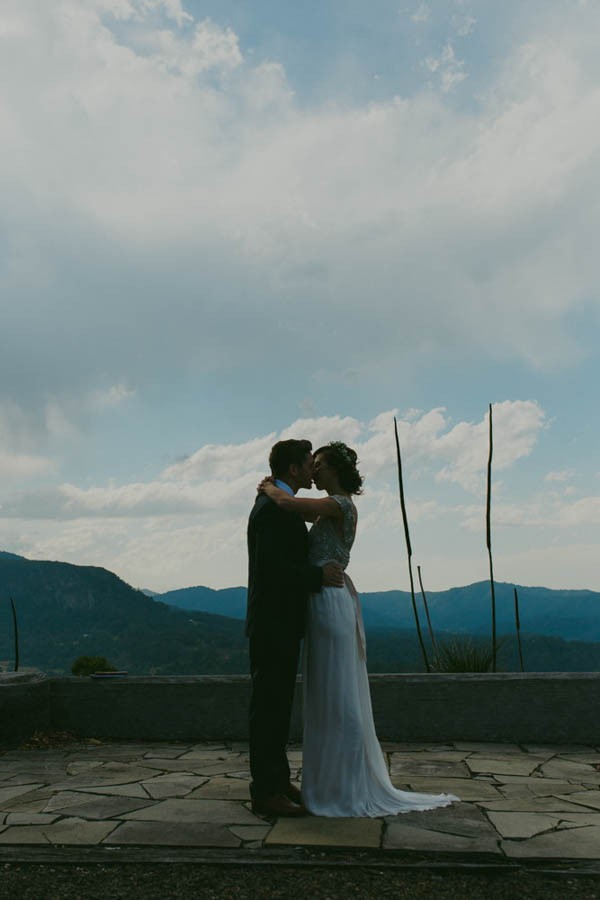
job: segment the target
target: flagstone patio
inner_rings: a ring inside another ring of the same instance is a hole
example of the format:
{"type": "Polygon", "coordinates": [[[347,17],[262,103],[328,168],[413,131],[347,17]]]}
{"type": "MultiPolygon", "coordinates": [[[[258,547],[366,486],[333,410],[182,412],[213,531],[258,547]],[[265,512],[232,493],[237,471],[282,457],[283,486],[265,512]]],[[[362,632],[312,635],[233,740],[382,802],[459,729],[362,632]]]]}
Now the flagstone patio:
{"type": "MultiPolygon", "coordinates": [[[[266,820],[251,813],[247,745],[236,743],[158,744],[87,741],[50,749],[22,749],[0,752],[0,859],[3,845],[200,847],[259,852],[277,848],[352,848],[380,852],[386,857],[401,853],[481,861],[600,860],[600,747],[579,745],[557,746],[471,743],[425,744],[382,743],[394,785],[407,790],[454,793],[463,801],[446,808],[379,819],[331,819],[309,816],[299,819],[266,820]]],[[[301,747],[291,747],[290,757],[295,781],[299,783],[302,761],[301,747]]]]}

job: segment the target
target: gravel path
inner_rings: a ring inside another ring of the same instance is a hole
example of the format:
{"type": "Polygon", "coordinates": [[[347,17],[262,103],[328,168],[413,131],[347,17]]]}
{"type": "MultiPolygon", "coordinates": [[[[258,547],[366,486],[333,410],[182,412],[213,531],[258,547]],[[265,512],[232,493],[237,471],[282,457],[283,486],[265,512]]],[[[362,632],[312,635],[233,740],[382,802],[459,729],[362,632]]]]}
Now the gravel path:
{"type": "Polygon", "coordinates": [[[551,876],[523,870],[498,873],[431,872],[366,869],[336,869],[222,866],[173,864],[148,865],[130,864],[56,865],[11,863],[0,866],[0,898],[27,900],[126,900],[133,898],[153,900],[187,900],[200,897],[215,900],[294,900],[298,898],[326,900],[376,898],[380,900],[438,899],[455,898],[462,900],[569,900],[600,900],[600,876],[551,876]]]}

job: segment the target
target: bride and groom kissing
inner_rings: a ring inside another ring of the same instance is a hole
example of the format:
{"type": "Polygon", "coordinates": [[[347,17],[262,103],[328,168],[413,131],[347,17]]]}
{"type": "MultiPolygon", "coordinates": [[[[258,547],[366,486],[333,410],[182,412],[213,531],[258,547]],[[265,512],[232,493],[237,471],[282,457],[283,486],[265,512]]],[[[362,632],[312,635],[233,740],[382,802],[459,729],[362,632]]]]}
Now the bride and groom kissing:
{"type": "Polygon", "coordinates": [[[249,719],[252,810],[259,815],[292,817],[310,814],[336,817],[381,816],[448,805],[457,798],[450,794],[430,795],[397,790],[391,782],[375,730],[367,675],[365,635],[358,596],[346,571],[357,528],[357,511],[352,498],[362,492],[363,479],[357,467],[357,453],[341,441],[333,441],[313,452],[310,441],[290,439],[274,444],[269,457],[271,475],[261,481],[247,529],[249,568],[246,631],[248,636],[252,687],[249,719]],[[303,702],[303,754],[301,790],[290,782],[290,769],[286,753],[294,692],[302,642],[303,702]],[[320,498],[295,496],[300,488],[310,489],[313,484],[326,495],[320,498]],[[312,523],[308,533],[304,522],[312,523]]]}

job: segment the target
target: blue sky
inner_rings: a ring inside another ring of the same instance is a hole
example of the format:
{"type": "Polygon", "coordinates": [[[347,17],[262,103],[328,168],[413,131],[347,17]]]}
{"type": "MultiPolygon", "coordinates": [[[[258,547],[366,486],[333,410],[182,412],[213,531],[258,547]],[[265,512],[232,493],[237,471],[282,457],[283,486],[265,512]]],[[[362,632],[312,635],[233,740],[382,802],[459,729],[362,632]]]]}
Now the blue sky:
{"type": "Polygon", "coordinates": [[[366,481],[351,572],[360,590],[407,587],[394,464],[393,415],[400,420],[414,551],[430,590],[485,578],[484,507],[487,403],[495,403],[496,439],[493,528],[497,578],[505,581],[600,589],[597,561],[600,532],[597,389],[600,66],[596,49],[600,9],[585,0],[307,3],[176,0],[6,0],[0,11],[0,190],[0,547],[27,556],[106,566],[134,585],[160,590],[196,584],[218,587],[245,582],[245,520],[272,441],[291,434],[322,442],[341,437],[357,447],[366,481]]]}

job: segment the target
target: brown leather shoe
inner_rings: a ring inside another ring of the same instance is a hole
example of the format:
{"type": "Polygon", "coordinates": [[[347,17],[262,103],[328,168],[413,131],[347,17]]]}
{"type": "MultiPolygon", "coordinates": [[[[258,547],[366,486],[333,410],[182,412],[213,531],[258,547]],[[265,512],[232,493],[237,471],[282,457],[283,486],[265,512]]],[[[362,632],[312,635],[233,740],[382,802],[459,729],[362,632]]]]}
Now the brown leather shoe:
{"type": "Polygon", "coordinates": [[[285,796],[293,802],[301,806],[303,805],[301,791],[294,785],[291,782],[285,790],[285,796]]]}
{"type": "Polygon", "coordinates": [[[306,811],[304,807],[292,801],[284,794],[280,793],[263,800],[252,800],[252,810],[255,814],[273,817],[298,817],[306,815],[306,811]]]}

